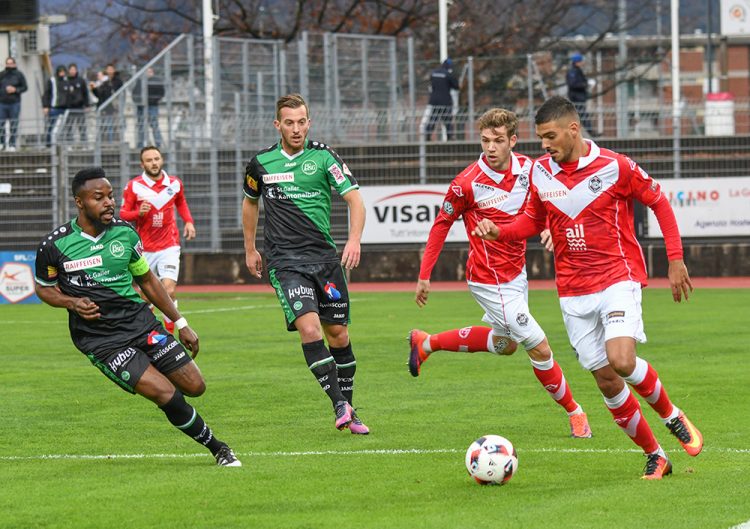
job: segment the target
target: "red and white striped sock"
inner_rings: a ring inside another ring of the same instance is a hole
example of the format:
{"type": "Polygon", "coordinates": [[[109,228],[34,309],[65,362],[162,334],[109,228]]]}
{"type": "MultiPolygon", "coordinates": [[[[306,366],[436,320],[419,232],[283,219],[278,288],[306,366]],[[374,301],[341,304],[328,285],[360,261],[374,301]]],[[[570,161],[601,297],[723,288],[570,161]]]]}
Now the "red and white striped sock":
{"type": "Polygon", "coordinates": [[[491,328],[482,326],[472,326],[442,332],[437,334],[430,335],[428,340],[429,344],[429,350],[434,351],[443,350],[447,351],[468,352],[488,351],[488,339],[490,339],[491,328]]]}
{"type": "Polygon", "coordinates": [[[663,386],[656,371],[648,362],[641,358],[637,357],[635,370],[625,379],[636,391],[641,396],[646,400],[665,422],[675,417],[679,414],[679,409],[674,406],[668,396],[666,390],[663,386]]]}
{"type": "Polygon", "coordinates": [[[640,404],[630,390],[626,385],[618,395],[612,398],[605,398],[604,400],[616,423],[633,441],[637,445],[643,449],[644,453],[650,454],[656,452],[660,447],[651,429],[646,420],[642,415],[640,404]]]}
{"type": "Polygon", "coordinates": [[[538,362],[530,359],[535,376],[552,398],[566,410],[570,414],[581,408],[572,396],[572,393],[567,383],[561,368],[552,356],[548,361],[538,362]]]}

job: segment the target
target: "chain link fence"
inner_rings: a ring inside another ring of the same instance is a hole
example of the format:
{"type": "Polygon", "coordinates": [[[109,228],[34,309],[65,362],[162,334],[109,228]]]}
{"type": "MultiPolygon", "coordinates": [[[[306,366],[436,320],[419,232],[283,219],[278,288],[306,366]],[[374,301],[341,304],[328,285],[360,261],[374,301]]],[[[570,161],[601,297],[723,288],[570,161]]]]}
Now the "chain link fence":
{"type": "MultiPolygon", "coordinates": [[[[479,115],[493,105],[515,109],[520,119],[518,151],[533,156],[541,154],[533,129],[533,113],[543,99],[562,90],[564,73],[548,53],[522,56],[454,59],[455,73],[462,81],[453,117],[454,142],[426,141],[424,127],[430,108],[426,105],[429,73],[437,65],[414,60],[413,40],[369,36],[305,33],[298,42],[214,38],[215,61],[205,62],[203,43],[189,35],[181,36],[126,80],[122,88],[94,110],[63,113],[39,128],[49,134],[23,137],[20,151],[0,155],[0,249],[30,249],[50,228],[75,216],[76,210],[70,195],[70,181],[78,169],[101,164],[120,195],[128,179],[140,173],[139,150],[144,144],[159,143],[166,161],[165,170],[183,179],[198,231],[196,240],[185,243],[186,252],[242,252],[240,183],[245,165],[256,151],[278,140],[273,124],[276,98],[285,93],[299,90],[310,104],[312,124],[310,137],[333,145],[363,185],[447,183],[481,152],[474,123],[479,115]],[[149,95],[154,86],[164,89],[158,101],[149,95]]],[[[686,100],[681,111],[681,138],[675,150],[671,107],[652,98],[629,98],[626,115],[604,94],[588,103],[589,116],[604,145],[631,156],[656,178],[723,176],[749,176],[750,158],[747,148],[750,125],[750,100],[735,100],[723,124],[731,120],[734,133],[715,135],[707,127],[707,106],[704,100],[686,100]],[[627,123],[627,134],[619,134],[624,119],[627,123]]],[[[347,234],[347,214],[344,202],[334,201],[333,235],[342,242],[347,234]]],[[[653,93],[640,86],[634,93],[653,93]]]]}

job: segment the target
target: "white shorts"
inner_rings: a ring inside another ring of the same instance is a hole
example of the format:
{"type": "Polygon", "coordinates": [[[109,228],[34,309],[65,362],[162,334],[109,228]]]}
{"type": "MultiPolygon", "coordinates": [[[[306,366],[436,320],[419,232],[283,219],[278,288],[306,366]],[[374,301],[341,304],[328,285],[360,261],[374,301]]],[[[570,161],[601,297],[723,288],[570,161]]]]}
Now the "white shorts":
{"type": "Polygon", "coordinates": [[[637,342],[646,343],[646,337],[644,330],[641,305],[642,299],[641,284],[631,281],[623,281],[610,286],[602,291],[588,295],[564,297],[559,299],[567,332],[579,362],[586,370],[593,371],[608,365],[605,342],[615,337],[633,337],[637,342]]]}
{"type": "Polygon", "coordinates": [[[155,252],[144,252],[143,254],[146,259],[150,269],[156,274],[159,279],[170,279],[177,282],[178,280],[180,265],[180,246],[174,246],[155,252]]]}
{"type": "Polygon", "coordinates": [[[496,336],[509,337],[514,341],[524,346],[526,350],[532,349],[544,340],[545,333],[530,313],[528,305],[528,284],[525,268],[518,276],[509,282],[498,285],[491,285],[468,282],[469,290],[475,299],[485,312],[483,320],[491,325],[496,336]]]}

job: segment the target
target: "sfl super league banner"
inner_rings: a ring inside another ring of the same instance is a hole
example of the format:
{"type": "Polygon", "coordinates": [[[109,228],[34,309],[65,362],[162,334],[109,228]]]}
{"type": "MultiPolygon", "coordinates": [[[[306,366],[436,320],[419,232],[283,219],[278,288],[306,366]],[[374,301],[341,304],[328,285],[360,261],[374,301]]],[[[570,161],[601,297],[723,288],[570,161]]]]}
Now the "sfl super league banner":
{"type": "MultiPolygon", "coordinates": [[[[360,188],[367,210],[366,222],[361,243],[425,243],[433,223],[442,206],[448,187],[447,183],[443,185],[369,186],[360,188]]],[[[446,240],[450,242],[468,241],[462,220],[460,218],[452,227],[446,240]]]]}
{"type": "MultiPolygon", "coordinates": [[[[712,178],[659,179],[659,184],[674,210],[681,236],[685,237],[736,236],[750,236],[750,177],[723,177],[712,178]]],[[[661,231],[652,210],[648,209],[648,237],[661,237],[661,231]]]]}
{"type": "Polygon", "coordinates": [[[20,251],[16,252],[0,252],[0,304],[41,303],[35,293],[34,270],[35,252],[20,251]]]}

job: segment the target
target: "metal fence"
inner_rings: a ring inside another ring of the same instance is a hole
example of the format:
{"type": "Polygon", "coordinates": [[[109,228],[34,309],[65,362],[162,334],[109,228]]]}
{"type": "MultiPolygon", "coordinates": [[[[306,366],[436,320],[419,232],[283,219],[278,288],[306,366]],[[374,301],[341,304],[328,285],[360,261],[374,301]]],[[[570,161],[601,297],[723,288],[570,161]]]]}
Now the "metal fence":
{"type": "MultiPolygon", "coordinates": [[[[25,127],[49,131],[49,135],[23,137],[19,152],[0,152],[0,249],[31,249],[50,228],[71,218],[76,210],[69,193],[71,177],[82,167],[102,165],[120,194],[127,180],[140,173],[139,146],[157,141],[164,152],[167,172],[183,178],[199,237],[185,244],[185,251],[242,252],[240,182],[247,162],[257,150],[278,140],[272,124],[276,97],[297,90],[310,102],[312,125],[310,137],[333,144],[363,185],[448,182],[480,153],[474,120],[490,106],[505,106],[517,111],[521,121],[517,150],[533,156],[541,153],[533,131],[534,107],[555,88],[556,72],[544,63],[546,55],[505,58],[456,59],[456,72],[462,79],[463,88],[452,120],[456,134],[451,142],[442,142],[440,129],[428,142],[423,130],[430,111],[426,103],[427,81],[432,64],[414,62],[413,41],[367,36],[304,33],[299,42],[228,39],[213,40],[217,58],[206,72],[202,43],[184,34],[128,79],[120,91],[94,111],[62,113],[51,126],[25,127]],[[148,90],[152,83],[164,86],[164,98],[149,106],[148,90]]],[[[721,127],[710,130],[716,119],[702,100],[687,100],[681,110],[681,139],[673,139],[671,106],[631,97],[624,115],[621,108],[595,100],[589,102],[590,118],[605,145],[631,156],[656,178],[750,175],[750,100],[734,100],[732,113],[719,118],[721,127]],[[623,119],[628,125],[628,134],[620,135],[623,119]]],[[[332,225],[335,239],[345,240],[347,227],[344,201],[336,200],[332,225]]]]}

